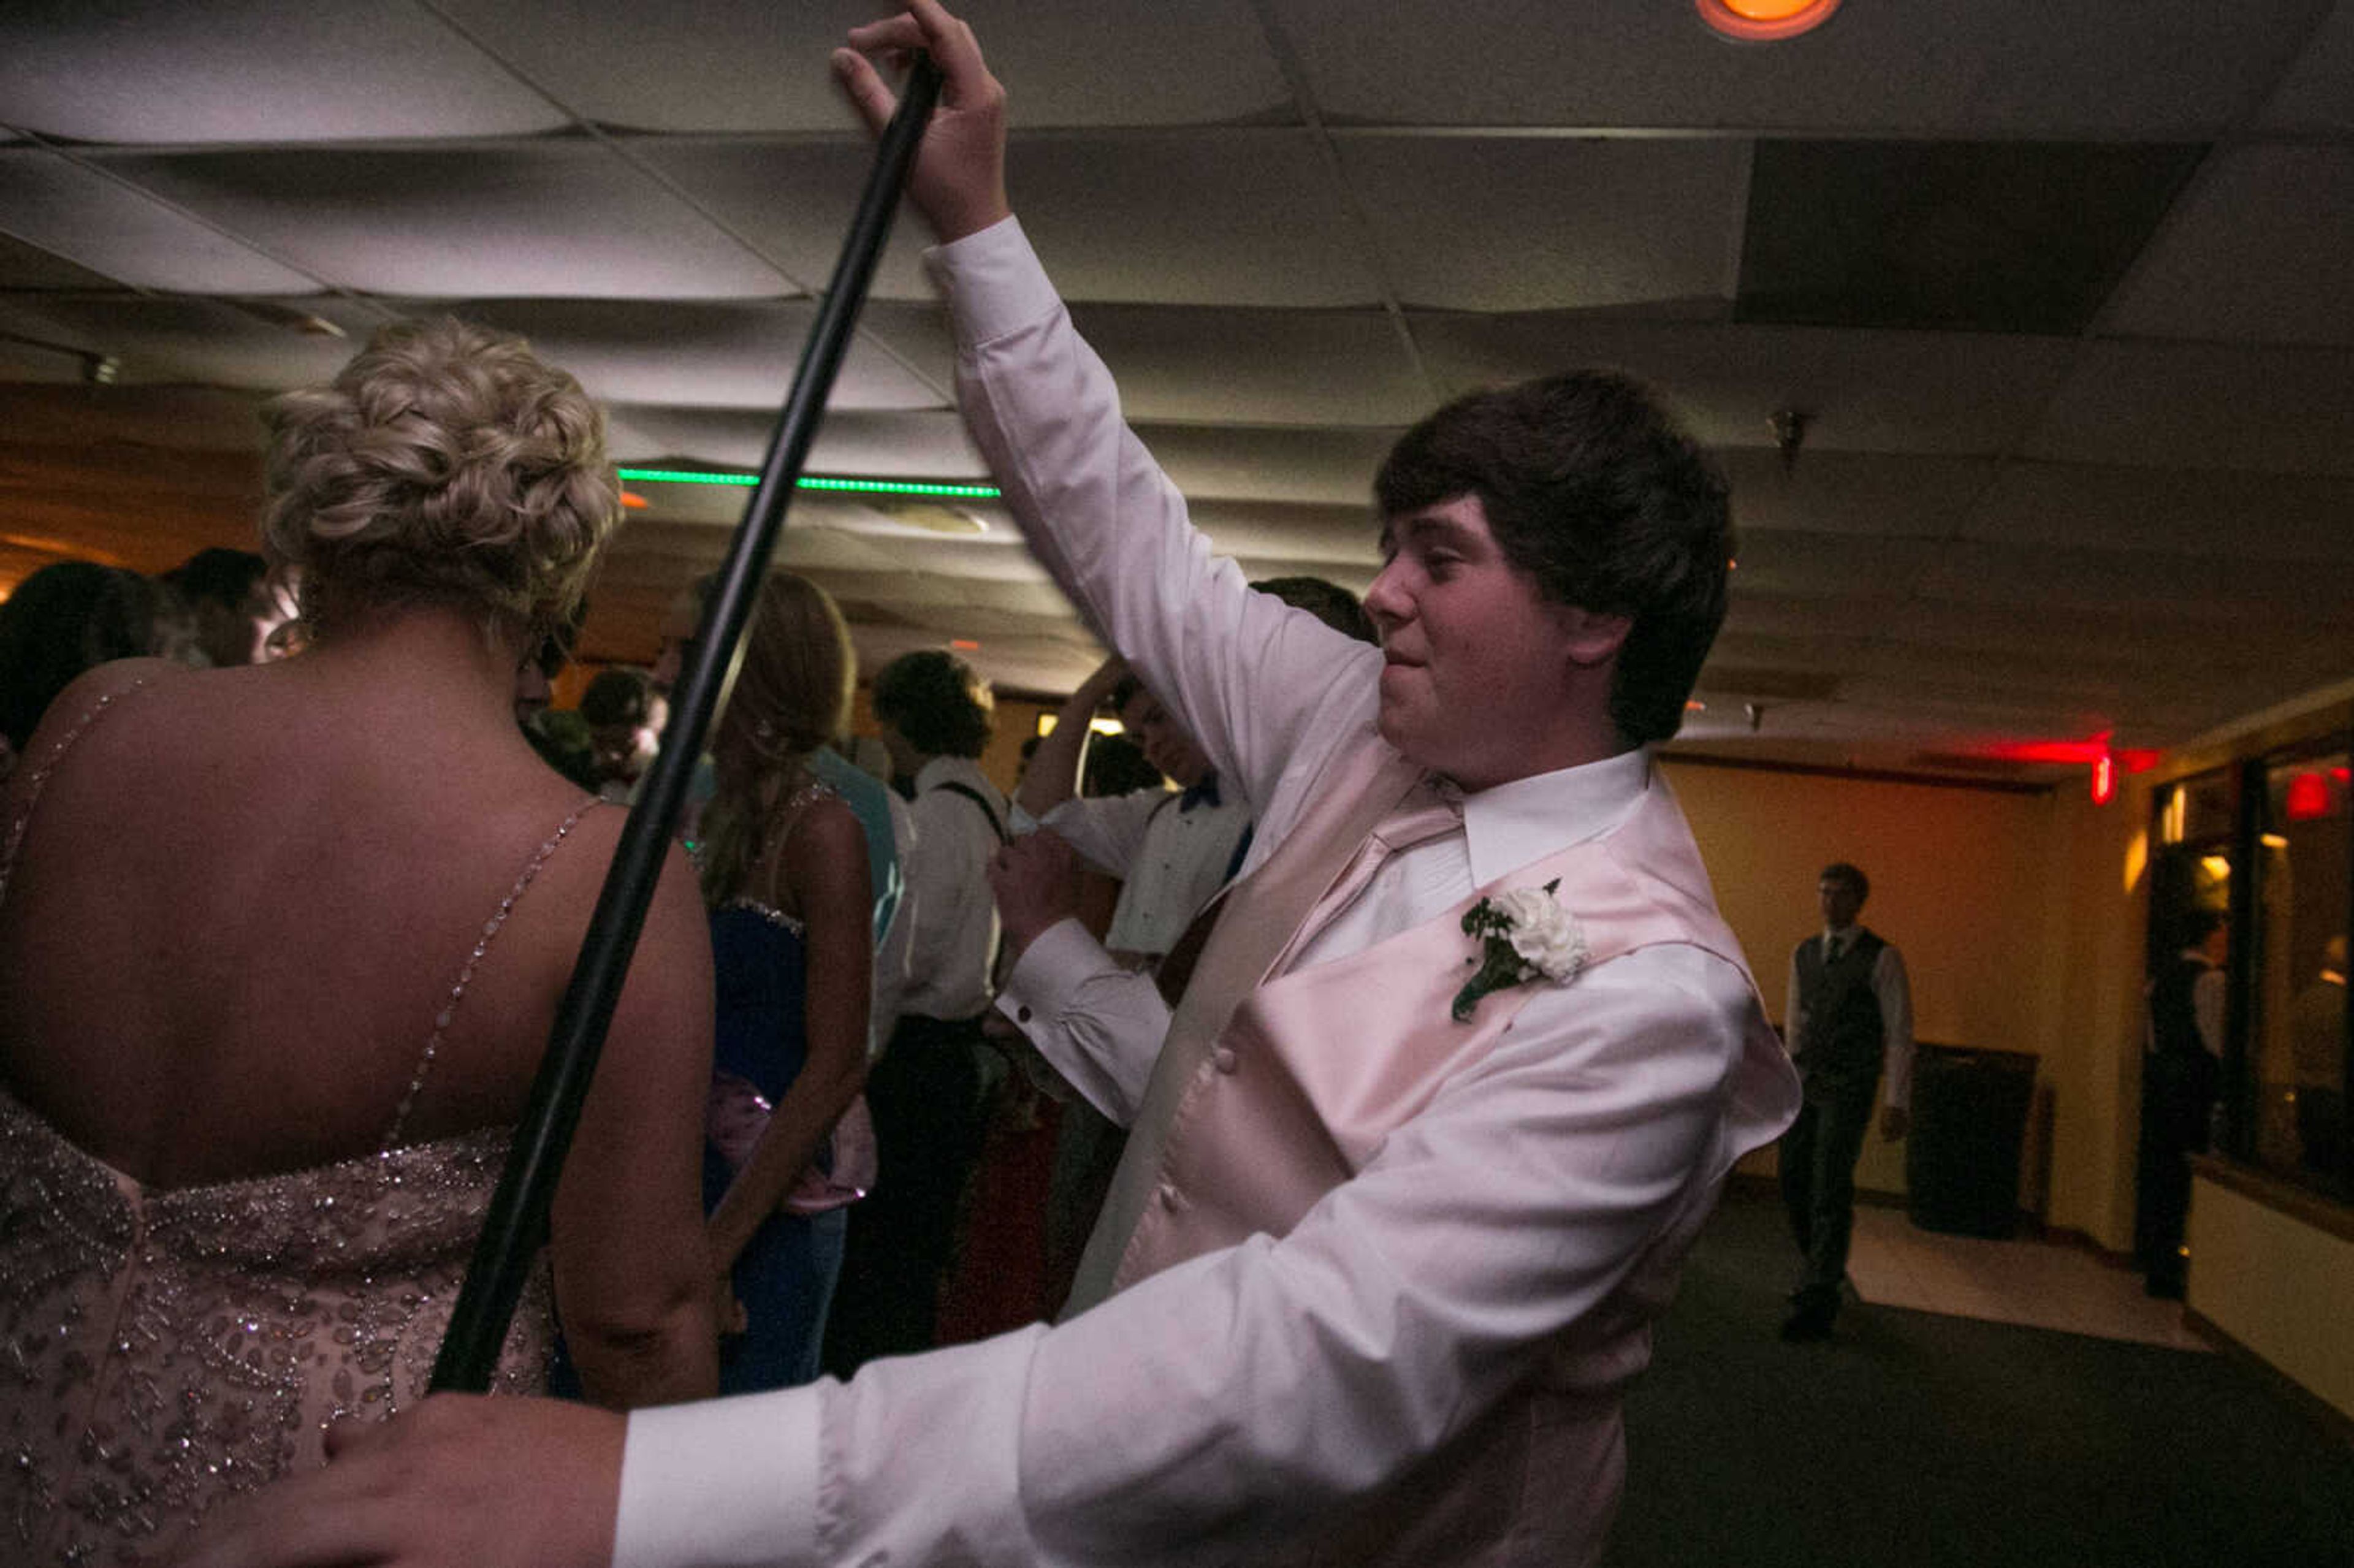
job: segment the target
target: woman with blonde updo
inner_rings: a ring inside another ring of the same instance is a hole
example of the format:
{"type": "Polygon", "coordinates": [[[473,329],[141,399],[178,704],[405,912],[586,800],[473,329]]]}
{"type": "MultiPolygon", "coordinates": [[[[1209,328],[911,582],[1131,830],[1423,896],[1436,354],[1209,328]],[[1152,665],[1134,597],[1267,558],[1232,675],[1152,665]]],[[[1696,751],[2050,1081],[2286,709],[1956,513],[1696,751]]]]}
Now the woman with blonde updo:
{"type": "MultiPolygon", "coordinates": [[[[512,718],[515,669],[576,604],[619,512],[599,413],[574,381],[514,339],[448,320],[388,327],[330,384],[272,403],[265,547],[277,566],[299,569],[306,648],[284,662],[204,672],[128,659],[89,672],[52,703],[0,807],[0,1332],[27,1362],[0,1384],[0,1558],[12,1563],[133,1562],[225,1494],[319,1462],[331,1420],[381,1417],[419,1399],[621,821],[538,761],[512,718]]],[[[705,927],[683,857],[662,880],[554,1205],[548,1265],[527,1295],[501,1364],[500,1387],[528,1390],[544,1380],[552,1290],[589,1393],[616,1406],[699,1397],[715,1387],[715,1327],[695,1194],[701,1112],[709,1080],[710,970],[705,927]]]]}
{"type": "Polygon", "coordinates": [[[806,578],[778,573],[760,587],[737,678],[714,731],[715,796],[703,813],[703,891],[708,906],[718,1001],[705,1171],[710,1253],[723,1295],[741,1306],[719,1372],[722,1393],[751,1392],[812,1382],[829,1301],[841,1266],[845,1209],[873,1178],[871,1130],[858,1096],[865,1078],[874,936],[866,836],[851,807],[811,771],[810,757],[846,726],[855,667],[847,630],[832,600],[806,578]]]}

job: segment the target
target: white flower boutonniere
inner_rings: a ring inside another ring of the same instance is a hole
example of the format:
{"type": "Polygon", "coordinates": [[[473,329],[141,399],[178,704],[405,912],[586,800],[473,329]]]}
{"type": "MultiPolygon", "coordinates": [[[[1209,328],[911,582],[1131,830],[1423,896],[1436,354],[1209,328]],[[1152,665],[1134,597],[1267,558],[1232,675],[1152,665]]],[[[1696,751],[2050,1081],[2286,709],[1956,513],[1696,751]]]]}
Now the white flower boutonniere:
{"type": "Polygon", "coordinates": [[[1580,924],[1554,897],[1558,878],[1540,888],[1518,888],[1479,900],[1461,918],[1462,930],[1481,939],[1481,954],[1465,961],[1479,967],[1453,999],[1450,1012],[1456,1022],[1469,1022],[1479,1001],[1490,993],[1543,977],[1557,984],[1574,979],[1586,961],[1588,948],[1580,924]]]}

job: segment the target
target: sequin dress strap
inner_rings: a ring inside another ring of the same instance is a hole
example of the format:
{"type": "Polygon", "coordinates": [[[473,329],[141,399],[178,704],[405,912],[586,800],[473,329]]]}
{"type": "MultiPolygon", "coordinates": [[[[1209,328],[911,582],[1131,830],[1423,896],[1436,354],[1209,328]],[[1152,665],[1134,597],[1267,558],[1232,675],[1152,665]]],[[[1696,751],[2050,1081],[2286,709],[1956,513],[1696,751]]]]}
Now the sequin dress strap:
{"type": "Polygon", "coordinates": [[[593,795],[578,805],[532,853],[514,885],[482,927],[481,934],[460,968],[447,998],[439,1005],[428,1040],[380,1144],[380,1153],[398,1147],[408,1120],[457,1011],[477,970],[514,908],[546,864],[587,813],[605,802],[593,795]]]}
{"type": "Polygon", "coordinates": [[[34,810],[48,779],[71,747],[104,712],[123,697],[154,683],[154,675],[141,675],[102,694],[86,709],[27,776],[27,781],[22,800],[7,824],[5,841],[0,841],[0,904],[5,902],[17,856],[34,810]]]}

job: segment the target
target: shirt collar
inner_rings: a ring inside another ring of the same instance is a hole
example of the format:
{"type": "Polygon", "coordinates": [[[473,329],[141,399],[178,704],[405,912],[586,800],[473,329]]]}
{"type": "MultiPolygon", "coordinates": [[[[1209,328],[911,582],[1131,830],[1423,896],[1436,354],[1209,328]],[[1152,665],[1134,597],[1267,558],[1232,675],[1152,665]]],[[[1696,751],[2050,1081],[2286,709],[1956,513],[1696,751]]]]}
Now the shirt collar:
{"type": "Polygon", "coordinates": [[[1463,797],[1465,834],[1473,886],[1486,887],[1511,872],[1616,827],[1630,814],[1651,786],[1649,749],[1638,747],[1601,760],[1514,780],[1463,797]]]}
{"type": "Polygon", "coordinates": [[[1215,808],[1222,804],[1217,774],[1214,771],[1207,774],[1196,784],[1183,789],[1179,792],[1179,809],[1181,812],[1189,811],[1197,806],[1204,805],[1215,808]]]}
{"type": "Polygon", "coordinates": [[[944,755],[933,757],[914,776],[918,795],[940,783],[954,780],[968,784],[987,783],[987,779],[973,760],[959,757],[944,755]]]}

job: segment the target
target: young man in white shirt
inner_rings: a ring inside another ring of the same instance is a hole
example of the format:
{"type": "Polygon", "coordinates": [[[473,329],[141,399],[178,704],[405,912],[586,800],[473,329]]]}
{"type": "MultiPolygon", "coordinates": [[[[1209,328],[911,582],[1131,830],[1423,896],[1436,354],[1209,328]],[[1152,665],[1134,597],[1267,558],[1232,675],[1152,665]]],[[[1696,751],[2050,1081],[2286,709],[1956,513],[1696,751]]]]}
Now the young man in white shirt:
{"type": "Polygon", "coordinates": [[[852,1210],[837,1294],[828,1318],[822,1363],[829,1373],[847,1377],[871,1358],[925,1351],[934,1343],[939,1282],[949,1267],[962,1197],[983,1147],[990,1049],[981,1037],[999,935],[987,866],[1009,837],[1009,803],[977,764],[993,729],[993,701],[986,685],[964,662],[941,650],[906,652],[875,673],[870,699],[896,773],[913,777],[913,844],[904,862],[910,927],[899,1015],[865,1087],[883,1169],[873,1192],[852,1210]]]}
{"type": "MultiPolygon", "coordinates": [[[[1441,414],[1402,441],[1379,485],[1385,566],[1366,603],[1384,636],[1378,653],[1257,594],[1189,527],[1182,501],[1118,418],[1116,395],[1011,223],[1002,184],[1003,100],[967,28],[925,0],[853,36],[860,51],[928,48],[948,80],[909,189],[943,243],[933,258],[958,322],[964,408],[1038,556],[1260,810],[1257,841],[1160,1055],[1104,1066],[1135,1084],[1140,1117],[1097,1242],[1099,1304],[1055,1327],[866,1367],[854,1383],[645,1413],[619,1419],[517,1402],[432,1401],[284,1499],[277,1522],[217,1535],[200,1568],[348,1561],[388,1544],[417,1563],[1056,1563],[1264,1562],[1306,1548],[1343,1562],[1574,1565],[1596,1562],[1624,1470],[1618,1392],[1648,1358],[1648,1329],[1730,1165],[1787,1124],[1797,1090],[1644,744],[1671,734],[1723,611],[1730,531],[1723,490],[1692,447],[1623,378],[1564,376],[1441,414]],[[1607,455],[1598,462],[1513,460],[1521,438],[1558,448],[1564,421],[1607,455]],[[1491,493],[1455,437],[1469,425],[1502,486],[1491,493]],[[1484,908],[1534,950],[1458,928],[1484,908]],[[1286,1211],[1268,1226],[1226,1223],[1257,1200],[1286,1211]],[[1237,1156],[1189,1163],[1205,1129],[1237,1156]],[[1249,1137],[1253,1111],[1299,1136],[1249,1137]],[[1566,912],[1531,870],[1579,893],[1566,912]]],[[[888,118],[891,95],[861,54],[835,62],[870,123],[888,118]]]]}

